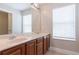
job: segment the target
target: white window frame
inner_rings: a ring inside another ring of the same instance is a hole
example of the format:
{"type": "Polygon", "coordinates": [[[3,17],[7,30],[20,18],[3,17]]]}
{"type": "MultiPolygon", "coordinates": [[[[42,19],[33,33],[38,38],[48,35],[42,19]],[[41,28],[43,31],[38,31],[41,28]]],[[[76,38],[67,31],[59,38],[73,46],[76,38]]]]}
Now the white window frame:
{"type": "MultiPolygon", "coordinates": [[[[76,31],[75,32],[75,38],[63,37],[61,37],[53,36],[54,39],[59,39],[66,40],[70,40],[75,41],[76,39],[76,31]]],[[[76,6],[74,5],[69,5],[72,6],[76,6]]],[[[76,23],[74,24],[76,25],[76,23]]],[[[76,30],[76,28],[74,29],[76,30]]],[[[53,19],[53,18],[52,17],[52,19],[53,19]]],[[[75,27],[76,27],[77,26],[75,26],[75,27]]]]}

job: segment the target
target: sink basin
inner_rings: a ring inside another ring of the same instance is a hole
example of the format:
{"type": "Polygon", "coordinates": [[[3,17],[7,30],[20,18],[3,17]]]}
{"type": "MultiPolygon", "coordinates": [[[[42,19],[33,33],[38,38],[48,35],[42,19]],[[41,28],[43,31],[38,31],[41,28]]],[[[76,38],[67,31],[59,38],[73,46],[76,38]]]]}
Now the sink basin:
{"type": "Polygon", "coordinates": [[[11,36],[7,37],[3,36],[5,37],[0,37],[0,44],[3,44],[8,43],[12,41],[17,40],[16,38],[12,39],[8,38],[11,36]]]}
{"type": "Polygon", "coordinates": [[[11,36],[5,37],[5,36],[1,38],[0,39],[0,45],[5,44],[12,44],[24,42],[29,40],[33,38],[31,37],[25,36],[19,35],[11,39],[9,37],[11,36]]]}

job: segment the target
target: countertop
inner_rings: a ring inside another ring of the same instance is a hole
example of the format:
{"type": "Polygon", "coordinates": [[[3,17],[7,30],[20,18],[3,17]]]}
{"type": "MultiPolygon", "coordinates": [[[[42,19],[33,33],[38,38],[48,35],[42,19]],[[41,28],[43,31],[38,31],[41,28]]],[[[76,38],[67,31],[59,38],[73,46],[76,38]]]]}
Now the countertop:
{"type": "Polygon", "coordinates": [[[10,34],[4,35],[0,35],[0,51],[2,51],[6,49],[10,48],[23,43],[28,42],[28,41],[33,40],[40,37],[48,35],[50,33],[38,33],[40,34],[32,33],[27,33],[23,34],[10,34]],[[11,36],[13,35],[17,36],[13,39],[10,39],[10,35],[11,36]]]}

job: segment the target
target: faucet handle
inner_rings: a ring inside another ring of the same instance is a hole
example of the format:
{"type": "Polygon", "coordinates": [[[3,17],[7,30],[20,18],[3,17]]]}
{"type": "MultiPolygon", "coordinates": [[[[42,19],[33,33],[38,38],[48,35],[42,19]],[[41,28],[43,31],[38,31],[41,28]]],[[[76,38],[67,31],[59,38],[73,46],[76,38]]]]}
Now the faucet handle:
{"type": "Polygon", "coordinates": [[[16,38],[16,35],[13,35],[9,37],[9,39],[13,39],[16,38]]]}

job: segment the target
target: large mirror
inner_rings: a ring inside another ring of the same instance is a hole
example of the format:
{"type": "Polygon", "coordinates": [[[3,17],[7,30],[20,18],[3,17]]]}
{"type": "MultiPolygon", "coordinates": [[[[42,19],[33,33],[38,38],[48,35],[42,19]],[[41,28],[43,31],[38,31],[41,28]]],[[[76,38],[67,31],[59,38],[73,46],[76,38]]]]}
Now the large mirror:
{"type": "MultiPolygon", "coordinates": [[[[31,4],[30,3],[2,3],[2,4],[0,4],[0,6],[2,6],[2,7],[0,7],[0,35],[4,35],[4,34],[23,34],[24,33],[32,32],[32,23],[33,21],[32,21],[32,8],[33,6],[31,8],[31,4]],[[20,5],[21,7],[19,7],[20,5]],[[4,6],[4,7],[3,7],[4,6]]],[[[33,25],[34,28],[36,24],[33,25]]],[[[35,9],[36,10],[36,9],[35,9]]]]}
{"type": "Polygon", "coordinates": [[[7,34],[13,33],[12,32],[12,14],[10,13],[5,12],[1,11],[0,12],[0,35],[7,34]]]}

